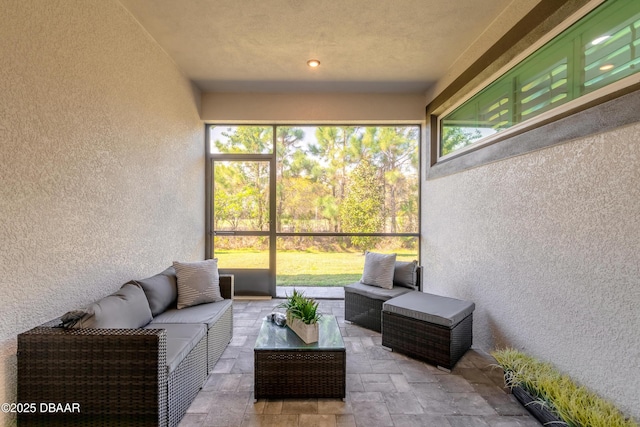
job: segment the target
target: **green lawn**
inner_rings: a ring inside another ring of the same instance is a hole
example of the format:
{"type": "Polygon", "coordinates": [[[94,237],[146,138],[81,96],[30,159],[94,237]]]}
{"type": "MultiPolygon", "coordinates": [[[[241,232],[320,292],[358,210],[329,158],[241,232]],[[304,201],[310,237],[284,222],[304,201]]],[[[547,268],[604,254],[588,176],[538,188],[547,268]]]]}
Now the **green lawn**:
{"type": "MultiPolygon", "coordinates": [[[[277,269],[276,276],[277,286],[343,286],[356,281],[360,279],[364,264],[364,254],[357,252],[326,252],[278,251],[277,256],[277,269]]],[[[266,253],[260,253],[250,250],[225,250],[216,252],[216,256],[219,260],[219,264],[223,269],[227,266],[252,266],[257,258],[265,259],[266,253]]],[[[417,259],[417,252],[409,250],[402,252],[396,250],[398,260],[407,261],[417,259]]]]}

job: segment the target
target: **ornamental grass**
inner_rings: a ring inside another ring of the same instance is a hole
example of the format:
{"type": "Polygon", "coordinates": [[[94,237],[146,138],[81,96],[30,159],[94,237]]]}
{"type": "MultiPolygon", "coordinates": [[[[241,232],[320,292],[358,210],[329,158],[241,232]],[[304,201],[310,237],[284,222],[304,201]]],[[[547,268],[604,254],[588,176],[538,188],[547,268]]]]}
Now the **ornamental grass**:
{"type": "Polygon", "coordinates": [[[624,416],[612,403],[600,397],[585,387],[576,383],[568,376],[560,373],[551,364],[543,362],[512,348],[506,348],[491,353],[505,373],[505,382],[508,387],[520,386],[537,399],[539,404],[546,407],[564,421],[571,427],[639,427],[633,419],[624,416]]]}

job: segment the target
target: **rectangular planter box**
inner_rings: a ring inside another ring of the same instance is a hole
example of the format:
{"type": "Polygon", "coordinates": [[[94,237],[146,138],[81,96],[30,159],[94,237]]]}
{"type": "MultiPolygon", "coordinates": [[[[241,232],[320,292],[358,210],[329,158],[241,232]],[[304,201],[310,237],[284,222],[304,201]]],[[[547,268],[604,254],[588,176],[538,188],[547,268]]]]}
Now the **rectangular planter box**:
{"type": "Polygon", "coordinates": [[[287,312],[287,326],[294,332],[307,344],[318,342],[319,338],[319,332],[318,323],[310,324],[306,324],[300,320],[292,317],[287,312]]]}
{"type": "Polygon", "coordinates": [[[538,403],[536,399],[524,389],[518,386],[516,386],[511,389],[513,394],[520,403],[543,425],[548,426],[566,426],[568,425],[545,407],[538,403]]]}

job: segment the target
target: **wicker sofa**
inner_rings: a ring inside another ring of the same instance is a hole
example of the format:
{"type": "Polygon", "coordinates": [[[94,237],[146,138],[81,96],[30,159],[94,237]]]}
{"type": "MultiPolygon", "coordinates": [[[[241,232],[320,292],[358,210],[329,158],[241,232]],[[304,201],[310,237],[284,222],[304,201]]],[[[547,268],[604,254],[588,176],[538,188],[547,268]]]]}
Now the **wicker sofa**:
{"type": "MultiPolygon", "coordinates": [[[[225,300],[177,309],[174,303],[161,313],[153,313],[153,319],[147,325],[136,328],[113,328],[98,329],[88,328],[68,329],[60,327],[60,318],[18,335],[18,402],[35,403],[36,412],[18,414],[18,425],[77,426],[176,426],[205,382],[207,376],[232,338],[233,324],[232,302],[234,279],[233,275],[220,275],[220,292],[225,300]],[[59,403],[70,410],[53,412],[50,403],[59,403]]],[[[141,281],[134,281],[123,286],[175,282],[175,271],[171,267],[162,273],[141,281]]],[[[153,309],[152,295],[146,294],[153,309]]]]}

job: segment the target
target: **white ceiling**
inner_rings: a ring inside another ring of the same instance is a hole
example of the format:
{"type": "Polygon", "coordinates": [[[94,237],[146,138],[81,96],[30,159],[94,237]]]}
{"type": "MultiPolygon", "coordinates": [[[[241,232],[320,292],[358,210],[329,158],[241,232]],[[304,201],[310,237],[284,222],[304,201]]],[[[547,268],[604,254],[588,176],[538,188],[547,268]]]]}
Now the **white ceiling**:
{"type": "Polygon", "coordinates": [[[123,4],[191,79],[205,92],[355,92],[378,93],[423,93],[442,76],[454,62],[509,4],[511,0],[155,0],[119,0],[123,4]],[[322,66],[311,70],[305,62],[312,58],[320,59],[322,66]]]}

